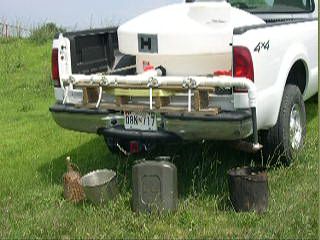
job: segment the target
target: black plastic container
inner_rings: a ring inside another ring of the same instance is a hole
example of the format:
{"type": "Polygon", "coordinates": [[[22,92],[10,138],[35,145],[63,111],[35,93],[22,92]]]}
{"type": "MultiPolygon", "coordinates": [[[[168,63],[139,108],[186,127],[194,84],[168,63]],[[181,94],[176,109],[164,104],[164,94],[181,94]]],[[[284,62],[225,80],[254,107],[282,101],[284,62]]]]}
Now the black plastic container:
{"type": "Polygon", "coordinates": [[[242,212],[255,211],[259,213],[263,213],[267,211],[268,207],[269,191],[268,184],[268,180],[267,173],[265,168],[259,168],[243,167],[229,170],[228,173],[229,187],[230,197],[232,204],[234,208],[237,212],[242,212]]]}
{"type": "Polygon", "coordinates": [[[177,179],[177,170],[174,164],[162,160],[167,160],[167,158],[158,158],[157,161],[142,161],[138,163],[133,166],[132,174],[133,184],[133,190],[132,205],[133,211],[138,213],[142,212],[146,213],[156,211],[163,212],[171,212],[177,209],[178,200],[177,179]]]}

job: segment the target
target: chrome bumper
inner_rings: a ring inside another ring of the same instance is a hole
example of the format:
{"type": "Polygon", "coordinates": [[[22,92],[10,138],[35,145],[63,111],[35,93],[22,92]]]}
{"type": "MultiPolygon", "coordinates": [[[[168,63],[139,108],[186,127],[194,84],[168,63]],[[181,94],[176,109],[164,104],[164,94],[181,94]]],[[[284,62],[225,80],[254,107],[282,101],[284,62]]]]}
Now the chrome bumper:
{"type": "Polygon", "coordinates": [[[119,112],[105,110],[76,108],[72,106],[57,104],[50,108],[50,110],[54,119],[59,126],[71,130],[90,133],[97,133],[116,138],[126,138],[137,139],[141,138],[147,140],[176,140],[180,139],[185,140],[238,140],[246,138],[251,135],[253,131],[252,122],[252,117],[250,109],[232,112],[223,112],[215,116],[196,116],[190,113],[178,114],[159,114],[157,119],[158,123],[158,132],[153,132],[139,131],[135,130],[133,131],[124,129],[124,115],[119,112]]]}

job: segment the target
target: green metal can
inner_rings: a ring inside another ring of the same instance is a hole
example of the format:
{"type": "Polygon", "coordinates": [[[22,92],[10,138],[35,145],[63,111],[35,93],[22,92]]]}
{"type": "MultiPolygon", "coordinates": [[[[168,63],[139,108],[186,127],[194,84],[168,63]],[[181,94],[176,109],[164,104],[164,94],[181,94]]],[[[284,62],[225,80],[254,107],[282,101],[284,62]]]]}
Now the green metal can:
{"type": "Polygon", "coordinates": [[[132,174],[133,186],[133,190],[132,203],[133,211],[139,213],[149,213],[154,211],[165,212],[171,212],[176,210],[178,205],[178,198],[177,175],[177,169],[175,165],[167,161],[163,161],[171,158],[165,157],[160,157],[155,160],[159,161],[141,161],[133,166],[132,174]]]}

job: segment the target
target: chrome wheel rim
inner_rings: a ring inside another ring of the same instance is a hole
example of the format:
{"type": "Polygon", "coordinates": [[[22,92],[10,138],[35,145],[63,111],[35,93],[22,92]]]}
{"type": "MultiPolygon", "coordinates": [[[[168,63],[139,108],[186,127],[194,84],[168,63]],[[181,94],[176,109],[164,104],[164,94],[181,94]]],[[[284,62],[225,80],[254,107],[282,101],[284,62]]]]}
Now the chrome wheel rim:
{"type": "Polygon", "coordinates": [[[302,131],[301,116],[301,109],[299,105],[298,104],[294,104],[291,110],[290,119],[290,143],[293,150],[297,150],[300,148],[302,139],[303,129],[302,131]]]}

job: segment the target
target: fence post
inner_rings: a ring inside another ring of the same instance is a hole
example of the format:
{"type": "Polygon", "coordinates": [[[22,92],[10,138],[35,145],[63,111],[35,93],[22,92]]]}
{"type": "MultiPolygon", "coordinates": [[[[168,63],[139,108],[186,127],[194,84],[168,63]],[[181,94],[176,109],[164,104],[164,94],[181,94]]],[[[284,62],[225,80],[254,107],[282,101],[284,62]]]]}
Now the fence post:
{"type": "Polygon", "coordinates": [[[5,24],[5,37],[8,38],[8,24],[5,24]]]}
{"type": "Polygon", "coordinates": [[[20,38],[21,37],[20,34],[21,36],[20,31],[20,24],[18,24],[17,27],[17,37],[20,38]]]}
{"type": "Polygon", "coordinates": [[[30,29],[25,28],[24,29],[20,23],[19,23],[16,25],[11,25],[5,22],[0,22],[0,37],[7,38],[13,37],[14,38],[19,38],[28,37],[30,34],[30,29]]]}

